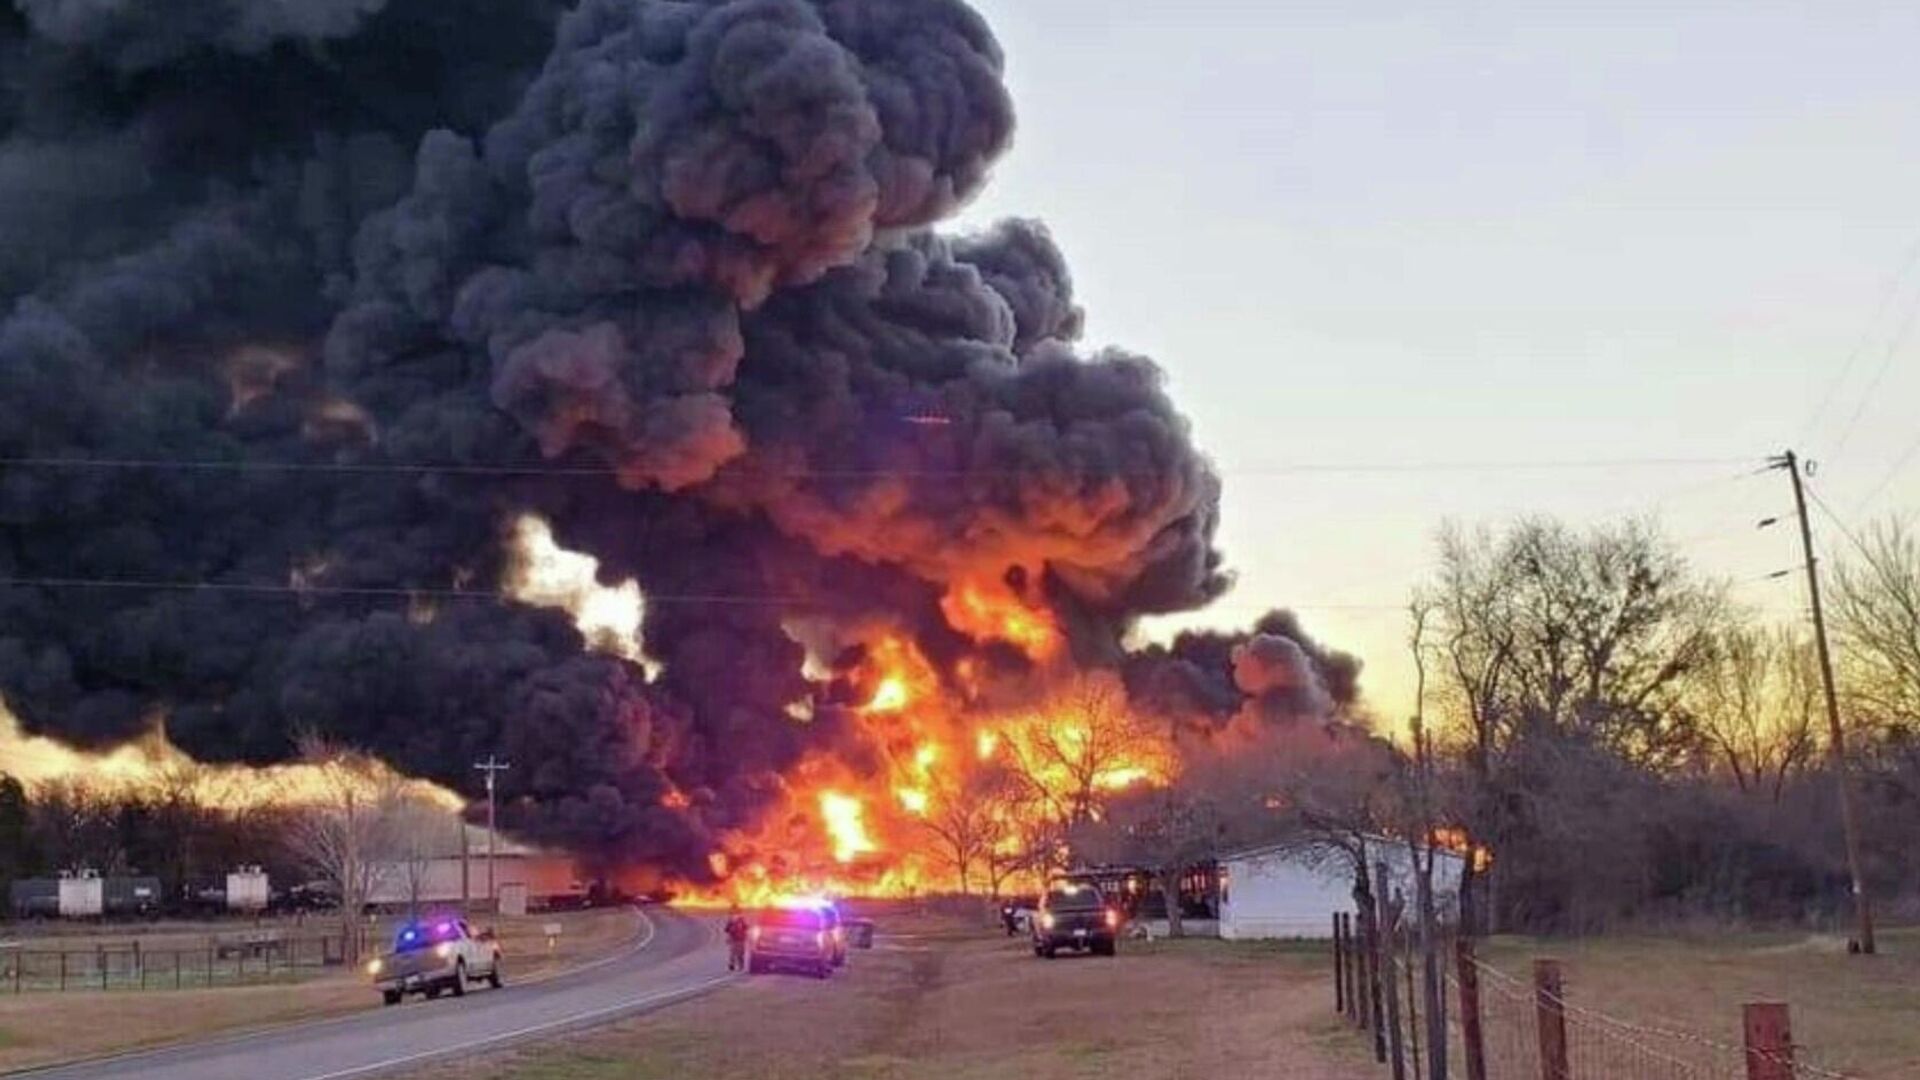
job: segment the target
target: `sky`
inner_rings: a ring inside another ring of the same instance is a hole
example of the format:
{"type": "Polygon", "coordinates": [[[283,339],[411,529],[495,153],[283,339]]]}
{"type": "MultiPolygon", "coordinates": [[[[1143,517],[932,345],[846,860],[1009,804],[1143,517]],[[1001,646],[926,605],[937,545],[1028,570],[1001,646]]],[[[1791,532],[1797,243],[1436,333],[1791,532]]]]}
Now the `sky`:
{"type": "MultiPolygon", "coordinates": [[[[1848,528],[1920,507],[1920,70],[1920,7],[1895,3],[1323,4],[1204,0],[1157,4],[1087,0],[974,0],[1004,44],[1021,123],[1015,146],[959,228],[1017,215],[1046,220],[1072,263],[1092,347],[1114,345],[1156,357],[1225,481],[1222,543],[1239,582],[1224,602],[1184,623],[1242,625],[1270,606],[1294,607],[1320,637],[1365,659],[1367,694],[1386,723],[1412,713],[1405,600],[1431,568],[1440,523],[1496,524],[1536,512],[1580,523],[1652,515],[1702,570],[1728,578],[1738,599],[1782,620],[1802,617],[1801,585],[1765,576],[1798,563],[1793,532],[1753,524],[1793,508],[1785,475],[1755,472],[1769,455],[1793,446],[1816,463],[1813,488],[1848,528]]],[[[1839,556],[1849,542],[1822,510],[1814,522],[1839,556]]]]}

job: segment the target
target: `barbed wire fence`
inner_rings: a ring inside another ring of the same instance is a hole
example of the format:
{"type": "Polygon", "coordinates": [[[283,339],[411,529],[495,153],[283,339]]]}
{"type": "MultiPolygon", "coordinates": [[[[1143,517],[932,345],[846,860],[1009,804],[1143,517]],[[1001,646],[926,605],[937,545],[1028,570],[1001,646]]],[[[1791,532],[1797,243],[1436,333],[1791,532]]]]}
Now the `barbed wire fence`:
{"type": "Polygon", "coordinates": [[[1467,940],[1449,940],[1435,950],[1440,969],[1443,1046],[1430,1037],[1428,1007],[1414,974],[1423,959],[1398,905],[1383,905],[1376,918],[1335,917],[1336,1007],[1346,1021],[1367,1036],[1374,1057],[1397,1080],[1887,1080],[1920,1076],[1920,1069],[1901,1067],[1869,1073],[1839,1070],[1820,1063],[1812,1049],[1794,1042],[1785,1003],[1749,1002],[1742,1012],[1743,1045],[1736,1045],[1695,1031],[1629,1020],[1569,997],[1558,960],[1536,960],[1529,980],[1479,960],[1467,940]],[[1384,1008],[1373,1003],[1375,993],[1384,998],[1384,1008]]]}

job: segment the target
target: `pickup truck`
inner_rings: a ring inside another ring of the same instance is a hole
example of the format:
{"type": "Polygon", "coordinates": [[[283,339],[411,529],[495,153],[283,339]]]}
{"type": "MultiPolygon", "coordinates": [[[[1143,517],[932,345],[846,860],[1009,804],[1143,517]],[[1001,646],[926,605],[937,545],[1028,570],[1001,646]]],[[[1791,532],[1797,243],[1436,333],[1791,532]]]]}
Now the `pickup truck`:
{"type": "Polygon", "coordinates": [[[1100,956],[1115,956],[1120,919],[1118,910],[1108,905],[1103,894],[1094,886],[1065,883],[1056,886],[1045,895],[1038,910],[1029,918],[1035,955],[1051,960],[1061,948],[1089,951],[1100,956]]]}
{"type": "Polygon", "coordinates": [[[439,920],[404,924],[396,933],[392,951],[367,963],[368,975],[388,1006],[398,1004],[407,993],[419,993],[432,1000],[444,992],[463,996],[469,983],[483,980],[496,989],[503,985],[502,953],[491,931],[475,933],[464,919],[448,918],[439,920]]]}

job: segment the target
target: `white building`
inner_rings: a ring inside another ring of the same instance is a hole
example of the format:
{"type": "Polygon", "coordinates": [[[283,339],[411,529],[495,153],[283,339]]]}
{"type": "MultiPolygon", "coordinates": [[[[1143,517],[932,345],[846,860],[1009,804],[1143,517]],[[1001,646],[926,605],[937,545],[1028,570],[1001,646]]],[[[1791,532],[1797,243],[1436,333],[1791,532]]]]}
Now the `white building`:
{"type": "MultiPolygon", "coordinates": [[[[1350,860],[1315,858],[1280,844],[1229,852],[1219,858],[1219,935],[1226,939],[1288,938],[1330,939],[1334,913],[1356,913],[1353,895],[1354,873],[1350,860]]],[[[1365,848],[1369,867],[1384,861],[1388,868],[1388,896],[1398,889],[1412,905],[1415,892],[1410,852],[1405,842],[1370,837],[1365,848]]],[[[1436,851],[1433,874],[1436,905],[1444,921],[1454,918],[1465,859],[1457,853],[1436,851]]]]}
{"type": "MultiPolygon", "coordinates": [[[[394,909],[408,905],[417,886],[419,902],[441,904],[460,902],[464,897],[483,904],[488,900],[488,834],[483,826],[463,825],[439,843],[425,847],[417,858],[395,860],[375,865],[369,904],[394,909]]],[[[494,889],[497,896],[537,908],[576,901],[586,897],[588,886],[571,856],[541,850],[500,835],[494,838],[494,889]]]]}

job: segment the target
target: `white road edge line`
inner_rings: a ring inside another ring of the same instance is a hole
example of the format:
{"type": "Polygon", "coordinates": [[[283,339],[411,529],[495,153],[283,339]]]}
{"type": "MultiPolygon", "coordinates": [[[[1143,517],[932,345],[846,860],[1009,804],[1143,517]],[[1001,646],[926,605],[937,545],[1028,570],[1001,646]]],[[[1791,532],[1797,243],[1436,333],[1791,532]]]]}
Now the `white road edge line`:
{"type": "Polygon", "coordinates": [[[735,973],[714,977],[693,985],[655,993],[610,1006],[544,1022],[457,1046],[419,1052],[344,1070],[308,1076],[301,1080],[337,1080],[386,1070],[421,1060],[451,1056],[523,1038],[550,1030],[589,1023],[601,1017],[639,1011],[648,1005],[694,995],[737,978],[735,973]]]}
{"type": "MultiPolygon", "coordinates": [[[[365,1009],[336,1016],[313,1020],[298,1020],[199,1040],[114,1052],[98,1056],[17,1069],[0,1069],[0,1080],[31,1080],[36,1076],[76,1069],[112,1065],[144,1057],[156,1057],[176,1052],[223,1047],[274,1036],[298,1033],[349,1024],[384,1015],[377,1009],[365,1009]]],[[[652,944],[658,925],[638,906],[630,908],[645,923],[645,934],[640,940],[625,947],[617,954],[586,964],[549,973],[513,986],[535,986],[634,958],[652,944]]]]}

